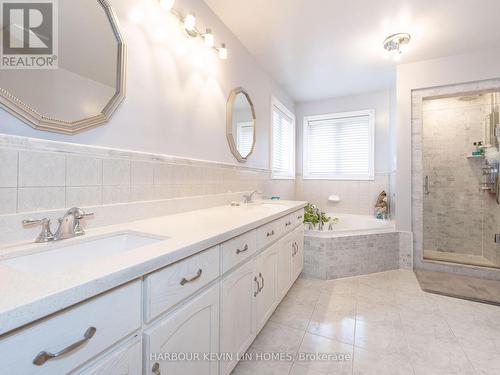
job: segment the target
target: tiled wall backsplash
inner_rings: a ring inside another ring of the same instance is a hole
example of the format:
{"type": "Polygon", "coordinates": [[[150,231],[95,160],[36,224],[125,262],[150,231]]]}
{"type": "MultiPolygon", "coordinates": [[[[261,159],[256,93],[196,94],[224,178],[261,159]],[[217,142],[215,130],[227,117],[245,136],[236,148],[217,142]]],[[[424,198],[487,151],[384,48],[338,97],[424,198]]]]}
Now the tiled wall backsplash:
{"type": "Polygon", "coordinates": [[[303,180],[301,176],[297,176],[295,192],[296,199],[301,200],[309,201],[318,205],[324,210],[331,213],[340,213],[370,215],[374,215],[374,207],[379,193],[384,189],[389,196],[389,173],[376,174],[374,181],[324,180],[303,180]],[[328,202],[329,195],[338,195],[342,201],[335,203],[328,202]]]}
{"type": "Polygon", "coordinates": [[[270,179],[268,170],[234,165],[161,155],[109,149],[7,136],[0,136],[0,222],[11,235],[0,239],[0,243],[4,240],[22,240],[27,236],[20,226],[21,218],[40,216],[47,212],[58,212],[74,206],[97,208],[108,220],[96,220],[100,225],[112,224],[119,220],[110,213],[127,211],[131,215],[126,222],[146,215],[133,215],[134,211],[141,211],[148,206],[152,216],[164,215],[181,210],[207,207],[227,203],[231,200],[241,198],[242,193],[252,190],[261,190],[267,195],[278,195],[290,199],[294,198],[294,181],[279,181],[270,179]],[[158,202],[171,201],[168,205],[158,202]],[[179,202],[176,207],[172,202],[179,202]]]}

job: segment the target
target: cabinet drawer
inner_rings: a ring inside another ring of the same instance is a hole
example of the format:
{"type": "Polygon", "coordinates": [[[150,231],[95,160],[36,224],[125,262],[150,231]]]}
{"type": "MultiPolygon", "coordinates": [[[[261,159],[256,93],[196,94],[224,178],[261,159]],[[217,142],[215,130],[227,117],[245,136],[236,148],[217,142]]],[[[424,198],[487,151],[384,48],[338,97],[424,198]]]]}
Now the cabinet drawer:
{"type": "Polygon", "coordinates": [[[80,372],[76,372],[80,375],[136,375],[141,374],[142,368],[142,344],[141,337],[136,337],[131,341],[109,353],[95,363],[80,372]]]}
{"type": "Polygon", "coordinates": [[[293,216],[291,215],[287,215],[287,216],[280,219],[281,224],[282,228],[282,233],[286,233],[291,231],[295,226],[295,220],[293,216]]]}
{"type": "Polygon", "coordinates": [[[131,283],[83,303],[11,334],[0,341],[0,374],[67,374],[141,327],[141,285],[139,280],[131,283]],[[49,354],[61,353],[58,357],[51,359],[49,354]],[[39,358],[38,365],[33,364],[35,358],[39,358]]]}
{"type": "Polygon", "coordinates": [[[292,221],[293,223],[293,227],[303,223],[304,219],[304,209],[301,209],[291,214],[292,221]]]}
{"type": "Polygon", "coordinates": [[[222,263],[223,264],[222,269],[223,273],[227,271],[235,266],[253,254],[257,251],[257,231],[255,230],[239,236],[226,242],[221,245],[222,263]]]}
{"type": "Polygon", "coordinates": [[[219,260],[219,245],[210,249],[173,264],[161,270],[155,272],[145,278],[145,320],[148,322],[169,309],[218,277],[220,273],[219,260]]]}
{"type": "Polygon", "coordinates": [[[283,217],[272,222],[257,228],[257,248],[261,249],[267,245],[277,240],[282,235],[285,221],[283,217]]]}

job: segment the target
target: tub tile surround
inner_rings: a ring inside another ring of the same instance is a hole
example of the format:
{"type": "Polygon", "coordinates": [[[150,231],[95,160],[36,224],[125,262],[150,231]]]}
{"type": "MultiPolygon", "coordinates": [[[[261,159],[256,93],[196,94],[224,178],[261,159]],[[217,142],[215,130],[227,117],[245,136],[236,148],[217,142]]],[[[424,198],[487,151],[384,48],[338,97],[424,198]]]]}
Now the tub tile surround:
{"type": "Polygon", "coordinates": [[[491,90],[500,88],[500,79],[476,82],[466,83],[434,88],[421,89],[412,91],[412,201],[412,219],[413,241],[413,262],[415,269],[419,269],[431,271],[439,271],[451,273],[458,273],[466,276],[479,277],[497,280],[500,280],[500,270],[490,268],[423,260],[423,232],[424,228],[423,217],[423,185],[424,181],[423,164],[422,136],[423,100],[425,98],[452,95],[463,93],[469,93],[484,90],[491,90]]]}
{"type": "Polygon", "coordinates": [[[78,206],[98,213],[91,226],[100,226],[207,207],[226,204],[234,200],[240,200],[243,193],[257,189],[268,195],[279,195],[283,198],[294,198],[294,181],[271,180],[268,170],[228,164],[154,154],[79,145],[4,135],[0,135],[0,223],[6,228],[0,236],[0,243],[34,239],[37,229],[23,229],[19,222],[28,217],[37,218],[47,216],[55,220],[68,208],[78,206]]]}
{"type": "Polygon", "coordinates": [[[364,181],[334,180],[304,180],[301,176],[297,176],[295,192],[297,199],[308,201],[316,204],[327,212],[333,212],[350,214],[369,215],[373,215],[375,203],[380,192],[384,190],[390,197],[390,174],[386,173],[377,173],[374,180],[364,181]],[[341,200],[339,203],[333,203],[328,201],[329,195],[338,195],[341,200]]]}
{"type": "MultiPolygon", "coordinates": [[[[304,266],[303,276],[326,280],[393,270],[400,268],[400,251],[401,235],[398,231],[388,233],[378,233],[325,238],[309,235],[305,235],[304,266]]],[[[407,263],[403,265],[404,269],[408,267],[407,263]]],[[[405,261],[407,256],[402,256],[405,261]]],[[[407,241],[403,240],[405,246],[407,241]]]]}

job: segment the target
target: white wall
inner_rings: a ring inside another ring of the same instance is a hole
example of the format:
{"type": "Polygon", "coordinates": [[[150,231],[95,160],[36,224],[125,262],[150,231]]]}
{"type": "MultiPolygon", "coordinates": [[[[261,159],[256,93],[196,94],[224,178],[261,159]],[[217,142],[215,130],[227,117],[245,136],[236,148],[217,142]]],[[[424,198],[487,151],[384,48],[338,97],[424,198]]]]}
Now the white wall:
{"type": "Polygon", "coordinates": [[[267,168],[269,164],[269,145],[270,101],[271,95],[276,96],[293,111],[294,104],[287,96],[257,64],[251,55],[202,0],[176,0],[176,7],[185,13],[192,11],[197,15],[200,30],[211,27],[218,43],[226,42],[229,50],[229,58],[225,61],[219,60],[214,52],[205,48],[201,41],[187,38],[180,29],[178,20],[170,14],[162,12],[157,0],[111,0],[119,19],[120,27],[128,46],[127,97],[109,123],[103,126],[75,136],[68,136],[38,131],[31,128],[4,111],[0,109],[0,133],[92,145],[158,153],[223,162],[236,163],[227,145],[225,133],[226,100],[231,89],[241,86],[248,90],[254,103],[257,117],[257,137],[256,148],[247,165],[267,168]],[[138,25],[131,22],[128,16],[134,7],[140,7],[146,14],[144,22],[138,25]]]}
{"type": "Polygon", "coordinates": [[[390,91],[381,91],[317,101],[296,103],[297,127],[297,171],[298,177],[296,185],[296,198],[311,201],[329,210],[336,212],[363,214],[372,214],[374,201],[380,191],[389,189],[389,175],[391,162],[390,149],[390,130],[391,96],[390,91]],[[375,181],[334,181],[302,180],[303,124],[305,116],[342,112],[356,111],[374,108],[376,113],[375,126],[375,181]],[[332,194],[341,195],[342,203],[333,205],[327,203],[327,197],[332,194]]]}
{"type": "Polygon", "coordinates": [[[412,111],[411,94],[412,90],[491,79],[500,77],[500,48],[485,51],[430,60],[415,63],[399,65],[397,69],[397,120],[396,131],[397,141],[396,148],[397,166],[396,181],[397,189],[396,196],[397,226],[400,231],[411,231],[411,152],[412,148],[411,135],[411,119],[412,111]]]}

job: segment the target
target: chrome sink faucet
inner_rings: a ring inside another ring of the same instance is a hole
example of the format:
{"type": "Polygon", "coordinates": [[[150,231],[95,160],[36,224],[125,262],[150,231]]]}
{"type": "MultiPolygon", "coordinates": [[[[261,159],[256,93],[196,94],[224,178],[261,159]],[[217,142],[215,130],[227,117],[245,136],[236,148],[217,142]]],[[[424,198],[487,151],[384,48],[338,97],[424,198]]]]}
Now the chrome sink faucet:
{"type": "Polygon", "coordinates": [[[59,226],[56,232],[53,234],[50,228],[50,218],[45,218],[37,220],[23,220],[23,226],[30,227],[38,225],[42,226],[41,232],[34,241],[37,243],[43,243],[53,241],[57,241],[71,238],[85,234],[84,230],[81,228],[80,224],[81,220],[94,216],[94,213],[87,213],[80,208],[74,207],[67,211],[63,217],[59,219],[59,226]]]}
{"type": "Polygon", "coordinates": [[[243,195],[243,199],[244,199],[243,203],[246,204],[254,203],[253,202],[253,197],[255,193],[260,194],[262,193],[257,190],[253,191],[249,194],[247,194],[243,195]]]}

